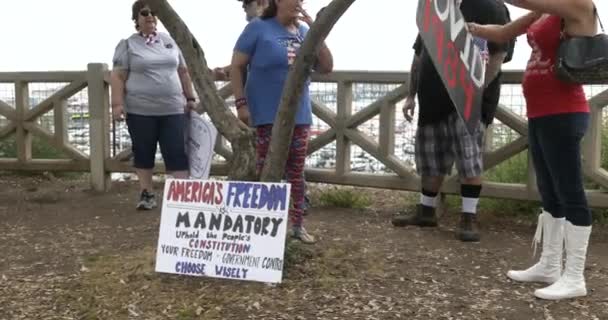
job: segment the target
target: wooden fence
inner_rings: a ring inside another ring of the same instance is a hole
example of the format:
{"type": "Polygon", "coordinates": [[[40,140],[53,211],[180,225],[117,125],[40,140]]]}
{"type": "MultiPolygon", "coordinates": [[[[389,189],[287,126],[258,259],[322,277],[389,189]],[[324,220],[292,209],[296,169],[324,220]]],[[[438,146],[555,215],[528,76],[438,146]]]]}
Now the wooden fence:
{"type": "MultiPolygon", "coordinates": [[[[106,64],[90,64],[85,72],[18,72],[0,73],[0,85],[14,86],[13,103],[0,100],[0,140],[14,135],[16,147],[16,158],[0,158],[0,170],[55,171],[90,171],[92,188],[105,191],[110,185],[109,174],[113,172],[131,172],[129,148],[111,154],[112,141],[109,99],[109,75],[106,64]],[[71,97],[83,90],[87,95],[88,118],[88,147],[85,153],[72,143],[68,137],[69,102],[71,97]],[[38,159],[32,155],[32,136],[62,152],[64,159],[38,159]],[[29,86],[36,83],[61,83],[62,87],[32,106],[29,86]],[[46,128],[37,121],[44,116],[48,118],[52,114],[52,129],[46,128]]],[[[306,180],[313,182],[416,191],[420,188],[420,179],[413,167],[395,153],[396,125],[399,121],[400,104],[407,94],[408,73],[398,72],[338,71],[325,76],[313,75],[314,84],[326,84],[335,89],[335,102],[330,106],[318,101],[313,102],[313,114],[329,127],[311,139],[309,154],[313,154],[335,141],[335,167],[327,169],[306,168],[306,180]],[[357,146],[387,168],[384,173],[354,172],[351,167],[351,148],[357,146]],[[390,89],[364,107],[354,112],[354,87],[361,84],[391,85],[390,89]],[[379,119],[378,131],[372,135],[359,127],[371,119],[379,119]]],[[[590,204],[595,207],[608,207],[608,195],[602,190],[608,186],[608,172],[601,167],[602,109],[608,104],[608,90],[604,90],[590,97],[591,112],[591,125],[584,140],[583,151],[584,172],[587,180],[594,188],[587,191],[590,204]]],[[[526,118],[501,105],[495,117],[504,126],[517,133],[518,137],[494,150],[486,151],[484,162],[485,170],[491,170],[527,150],[527,123],[526,118]]],[[[528,200],[539,200],[532,165],[527,165],[527,183],[506,183],[487,181],[484,186],[483,195],[489,197],[528,200]]],[[[504,72],[504,84],[519,84],[522,77],[521,71],[504,72]]],[[[219,139],[215,150],[225,159],[231,158],[230,148],[223,139],[219,139]]],[[[448,179],[443,192],[459,194],[458,178],[453,176],[448,179]]],[[[214,162],[211,172],[215,175],[225,175],[227,168],[225,161],[214,162]]],[[[222,96],[228,100],[231,96],[229,87],[219,89],[222,96]]],[[[157,171],[162,172],[164,167],[159,163],[157,171]]]]}

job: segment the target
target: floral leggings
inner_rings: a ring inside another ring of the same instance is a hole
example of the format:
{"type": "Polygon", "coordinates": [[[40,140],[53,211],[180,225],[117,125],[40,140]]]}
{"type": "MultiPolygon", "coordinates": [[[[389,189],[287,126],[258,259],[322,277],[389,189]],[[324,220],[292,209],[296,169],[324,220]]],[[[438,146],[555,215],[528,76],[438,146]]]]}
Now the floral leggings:
{"type": "MultiPolygon", "coordinates": [[[[297,125],[294,130],[285,169],[286,180],[291,184],[291,200],[293,205],[290,208],[289,213],[293,227],[297,228],[302,226],[303,219],[305,192],[304,169],[310,130],[310,125],[297,125]]],[[[257,160],[256,167],[259,174],[263,168],[266,156],[270,145],[272,130],[272,125],[263,125],[257,127],[256,144],[257,160]]]]}

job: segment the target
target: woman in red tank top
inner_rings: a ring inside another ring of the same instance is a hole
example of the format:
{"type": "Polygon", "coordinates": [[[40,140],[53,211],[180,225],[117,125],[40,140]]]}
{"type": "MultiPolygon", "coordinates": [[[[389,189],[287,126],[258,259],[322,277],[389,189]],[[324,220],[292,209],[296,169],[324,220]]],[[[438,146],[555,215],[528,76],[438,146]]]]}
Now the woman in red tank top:
{"type": "Polygon", "coordinates": [[[543,208],[539,216],[535,244],[542,238],[542,252],[539,263],[525,270],[512,270],[507,273],[508,277],[516,281],[550,283],[548,287],[536,290],[534,294],[539,298],[553,300],[585,296],[587,292],[583,273],[592,219],[585,196],[582,176],[580,142],[586,131],[589,121],[589,107],[582,86],[561,81],[553,74],[556,55],[562,35],[562,20],[564,34],[580,36],[596,35],[595,8],[592,0],[567,0],[557,1],[535,0],[504,0],[506,2],[532,12],[504,26],[469,24],[469,30],[473,35],[497,42],[506,42],[526,32],[532,53],[526,68],[522,84],[527,107],[529,146],[536,172],[538,189],[542,200],[543,208]],[[565,270],[562,274],[562,254],[565,245],[566,256],[565,270]]]}

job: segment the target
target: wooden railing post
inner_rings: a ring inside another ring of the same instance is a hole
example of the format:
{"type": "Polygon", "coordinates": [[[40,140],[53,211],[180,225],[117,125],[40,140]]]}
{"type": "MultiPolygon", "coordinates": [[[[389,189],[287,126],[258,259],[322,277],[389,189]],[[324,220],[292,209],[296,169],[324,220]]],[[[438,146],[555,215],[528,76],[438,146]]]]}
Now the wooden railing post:
{"type": "Polygon", "coordinates": [[[490,124],[486,129],[483,144],[483,151],[487,153],[492,151],[493,146],[494,132],[494,125],[490,124]]]}
{"type": "Polygon", "coordinates": [[[379,135],[379,145],[381,154],[386,157],[390,155],[394,154],[395,128],[396,115],[395,114],[395,105],[390,103],[387,101],[381,108],[380,114],[379,135]]]}
{"type": "Polygon", "coordinates": [[[337,106],[336,141],[336,173],[338,176],[342,176],[350,171],[351,146],[345,134],[347,120],[352,114],[352,99],[353,93],[352,82],[339,81],[337,88],[337,106]]]}
{"type": "Polygon", "coordinates": [[[30,107],[29,94],[29,87],[27,82],[23,81],[15,81],[16,117],[16,149],[18,162],[22,165],[32,160],[32,136],[30,132],[26,130],[25,123],[26,115],[30,107]]]}
{"type": "Polygon", "coordinates": [[[589,172],[593,172],[597,170],[601,167],[601,150],[602,128],[602,107],[591,106],[590,119],[588,130],[583,140],[582,150],[583,156],[583,167],[589,172]]]}
{"type": "Polygon", "coordinates": [[[93,63],[88,65],[87,74],[88,91],[89,113],[90,137],[90,158],[91,188],[97,191],[105,191],[109,189],[110,185],[110,176],[105,167],[105,160],[110,156],[109,137],[109,87],[104,80],[104,74],[108,69],[106,64],[93,63]]]}
{"type": "Polygon", "coordinates": [[[56,99],[53,103],[54,126],[55,130],[54,137],[58,144],[64,145],[69,143],[68,132],[69,114],[67,108],[67,101],[64,99],[56,99]]]}

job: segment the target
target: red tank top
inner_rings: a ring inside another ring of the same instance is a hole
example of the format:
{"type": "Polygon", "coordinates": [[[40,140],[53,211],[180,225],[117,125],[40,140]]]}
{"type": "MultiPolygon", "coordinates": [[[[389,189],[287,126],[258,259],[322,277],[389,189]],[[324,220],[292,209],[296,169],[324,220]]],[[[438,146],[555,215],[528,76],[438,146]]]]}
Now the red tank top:
{"type": "Polygon", "coordinates": [[[560,42],[561,24],[561,17],[552,15],[544,15],[529,27],[527,34],[528,41],[532,49],[531,56],[524,73],[522,85],[527,107],[527,114],[529,118],[558,114],[580,112],[589,112],[589,108],[582,85],[571,84],[561,81],[556,77],[553,70],[556,58],[556,53],[560,42]]]}

